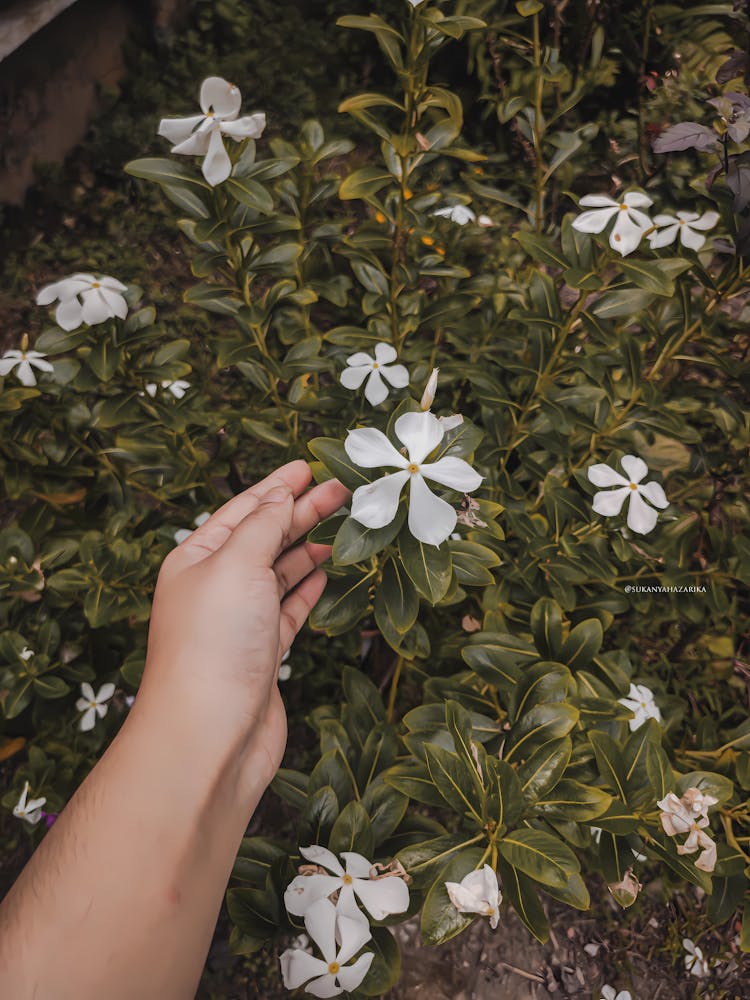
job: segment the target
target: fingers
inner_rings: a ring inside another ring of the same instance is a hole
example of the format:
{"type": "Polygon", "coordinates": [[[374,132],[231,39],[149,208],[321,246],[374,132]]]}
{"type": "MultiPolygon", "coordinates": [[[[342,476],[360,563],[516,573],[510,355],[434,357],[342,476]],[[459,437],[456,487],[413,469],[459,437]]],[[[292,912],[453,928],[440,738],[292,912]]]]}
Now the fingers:
{"type": "Polygon", "coordinates": [[[257,567],[271,568],[282,550],[286,546],[292,523],[294,508],[294,497],[289,487],[285,485],[274,487],[261,497],[256,507],[237,526],[213,557],[221,561],[234,558],[239,558],[257,567]]]}
{"type": "Polygon", "coordinates": [[[296,500],[288,545],[292,543],[308,533],[313,527],[342,507],[348,501],[351,492],[337,480],[329,480],[309,490],[296,500]]]}
{"type": "Polygon", "coordinates": [[[306,542],[283,553],[277,560],[273,568],[279,583],[279,593],[281,598],[296,586],[305,577],[326,561],[331,552],[331,546],[306,542]]]}
{"type": "Polygon", "coordinates": [[[285,650],[290,648],[297,634],[301,629],[324,590],[327,578],[325,572],[321,569],[316,569],[303,580],[296,589],[289,594],[282,602],[281,607],[280,634],[280,649],[285,650]]]}

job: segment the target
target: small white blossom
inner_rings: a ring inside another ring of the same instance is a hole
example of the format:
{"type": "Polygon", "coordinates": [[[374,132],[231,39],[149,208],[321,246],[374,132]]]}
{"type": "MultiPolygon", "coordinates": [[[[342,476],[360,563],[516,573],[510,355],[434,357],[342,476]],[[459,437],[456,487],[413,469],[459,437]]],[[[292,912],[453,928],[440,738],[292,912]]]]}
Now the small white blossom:
{"type": "Polygon", "coordinates": [[[628,721],[629,729],[634,732],[650,718],[661,721],[661,715],[651,690],[645,686],[631,683],[627,697],[618,699],[619,703],[633,712],[634,717],[628,721]]]}
{"type": "MultiPolygon", "coordinates": [[[[194,529],[188,529],[182,528],[175,531],[173,536],[176,544],[180,544],[193,534],[194,529]]],[[[203,512],[196,516],[193,522],[196,528],[199,527],[209,519],[211,515],[209,512],[203,512]]]]}
{"type": "Polygon", "coordinates": [[[111,683],[106,683],[100,686],[99,690],[95,695],[91,685],[84,681],[81,685],[82,697],[77,700],[76,709],[83,713],[79,725],[80,730],[86,732],[94,728],[97,717],[102,718],[107,714],[108,708],[107,702],[111,699],[115,691],[115,685],[111,683]]]}
{"type": "Polygon", "coordinates": [[[292,674],[292,669],[288,662],[291,652],[291,648],[283,654],[278,673],[278,681],[283,682],[289,680],[292,674]]]}
{"type": "Polygon", "coordinates": [[[708,962],[704,956],[700,947],[696,946],[692,940],[684,938],[682,942],[685,951],[684,962],[686,970],[695,977],[702,978],[709,976],[710,972],[708,962]]]}
{"type": "Polygon", "coordinates": [[[310,906],[304,916],[306,932],[319,948],[323,959],[313,956],[307,950],[296,948],[286,949],[279,958],[283,981],[286,989],[293,990],[307,983],[306,992],[318,997],[331,997],[356,990],[364,979],[374,958],[374,952],[366,952],[350,965],[345,964],[372,938],[368,921],[353,918],[337,910],[329,900],[322,898],[310,906]]]}
{"type": "Polygon", "coordinates": [[[399,417],[395,424],[395,434],[407,450],[408,458],[401,454],[381,431],[371,428],[351,429],[345,442],[345,449],[350,459],[361,468],[395,467],[399,470],[358,488],[352,496],[351,516],[367,528],[381,528],[392,522],[396,515],[402,489],[406,483],[410,483],[408,526],[415,538],[426,544],[439,545],[451,535],[457,522],[457,512],[451,505],[434,494],[427,485],[426,479],[466,494],[477,489],[483,478],[464,460],[454,456],[445,456],[430,464],[424,461],[437,447],[445,434],[445,427],[437,417],[428,412],[409,412],[399,417]]]}
{"type": "Polygon", "coordinates": [[[410,381],[408,371],[403,364],[393,364],[397,357],[397,353],[393,346],[381,341],[374,348],[374,358],[364,352],[357,352],[347,358],[347,367],[340,376],[341,384],[346,388],[352,390],[358,389],[366,379],[365,390],[365,398],[374,406],[381,404],[387,397],[389,392],[388,385],[398,389],[406,387],[410,381]]]}
{"type": "Polygon", "coordinates": [[[607,984],[602,987],[601,996],[601,1000],[632,1000],[631,993],[626,990],[617,992],[615,988],[607,984]]]}
{"type": "Polygon", "coordinates": [[[223,136],[227,136],[238,142],[247,138],[257,139],[261,136],[266,124],[266,117],[263,112],[240,118],[241,96],[239,89],[220,77],[209,77],[203,81],[200,93],[200,103],[202,114],[185,118],[167,118],[160,122],[158,133],[173,143],[171,153],[203,156],[202,173],[208,183],[213,187],[226,180],[231,174],[232,164],[223,142],[223,136]]]}
{"type": "Polygon", "coordinates": [[[476,214],[468,206],[461,204],[454,205],[435,210],[432,214],[435,216],[446,218],[455,223],[462,226],[476,221],[476,214]]]}
{"type": "Polygon", "coordinates": [[[492,930],[497,927],[499,920],[499,907],[502,900],[502,894],[499,888],[496,872],[486,863],[482,869],[469,872],[459,883],[453,882],[445,882],[445,887],[452,904],[459,913],[476,913],[488,917],[492,930]]]}
{"type": "Polygon", "coordinates": [[[42,372],[49,373],[54,371],[53,364],[45,360],[46,355],[36,351],[25,349],[10,349],[5,352],[0,359],[0,376],[5,377],[14,370],[17,378],[25,387],[34,387],[37,383],[34,368],[42,372]]]}
{"type": "MultiPolygon", "coordinates": [[[[190,387],[190,383],[184,380],[179,379],[172,381],[161,381],[160,385],[162,389],[169,392],[178,400],[183,398],[186,392],[190,387]]],[[[153,398],[155,397],[159,386],[155,383],[148,383],[145,387],[146,393],[153,398]]]]}
{"type": "Polygon", "coordinates": [[[36,653],[27,646],[25,646],[19,655],[22,660],[27,661],[32,658],[36,653]]]}
{"type": "Polygon", "coordinates": [[[705,830],[711,824],[707,814],[709,807],[717,804],[718,800],[712,796],[702,793],[699,789],[691,788],[686,791],[680,800],[673,791],[669,793],[664,798],[656,803],[661,811],[660,819],[665,833],[671,837],[687,835],[685,842],[676,848],[679,855],[692,854],[700,849],[701,853],[695,863],[696,868],[711,873],[715,868],[717,857],[717,845],[705,830]]]}
{"type": "Polygon", "coordinates": [[[604,195],[585,195],[579,202],[580,206],[589,210],[582,213],[572,224],[574,229],[587,233],[601,233],[612,219],[617,218],[610,234],[609,245],[624,257],[637,248],[646,231],[652,227],[651,219],[642,210],[652,205],[652,200],[647,196],[639,192],[627,192],[620,202],[604,195]]]}
{"type": "Polygon", "coordinates": [[[28,795],[30,788],[30,783],[26,781],[20,797],[17,803],[13,808],[13,815],[18,818],[24,820],[33,826],[41,819],[42,808],[46,802],[46,797],[28,800],[28,795]]]}
{"type": "Polygon", "coordinates": [[[646,534],[656,526],[658,514],[643,498],[655,507],[666,508],[669,504],[662,487],[657,482],[641,483],[642,479],[648,474],[648,468],[643,460],[635,456],[627,455],[622,458],[621,463],[629,478],[626,478],[605,464],[596,464],[588,468],[588,478],[595,486],[619,488],[594,494],[592,507],[595,512],[607,517],[619,514],[625,500],[629,498],[627,525],[633,531],[640,534],[646,534]]]}
{"type": "Polygon", "coordinates": [[[360,901],[375,920],[381,920],[390,915],[404,912],[409,906],[409,891],[403,879],[397,876],[371,879],[372,863],[356,852],[341,852],[346,868],[343,867],[331,851],[319,845],[313,845],[306,848],[300,848],[300,854],[310,863],[324,868],[333,874],[314,873],[298,875],[287,888],[284,895],[284,901],[288,913],[303,917],[314,903],[338,891],[337,908],[351,917],[365,918],[356,905],[355,897],[360,901]]]}
{"type": "Polygon", "coordinates": [[[701,249],[706,241],[706,237],[703,233],[713,228],[719,220],[719,213],[712,211],[708,211],[700,215],[694,212],[678,211],[675,216],[664,214],[655,215],[652,223],[659,228],[647,237],[652,248],[661,248],[672,244],[678,235],[681,245],[697,251],[701,249]]]}
{"type": "Polygon", "coordinates": [[[125,320],[128,310],[127,302],[121,293],[127,290],[127,286],[109,276],[97,277],[91,274],[77,273],[69,277],[43,287],[35,298],[38,305],[47,305],[55,301],[59,302],[55,314],[56,321],[61,328],[67,331],[76,329],[83,323],[91,326],[99,324],[114,316],[125,320]]]}

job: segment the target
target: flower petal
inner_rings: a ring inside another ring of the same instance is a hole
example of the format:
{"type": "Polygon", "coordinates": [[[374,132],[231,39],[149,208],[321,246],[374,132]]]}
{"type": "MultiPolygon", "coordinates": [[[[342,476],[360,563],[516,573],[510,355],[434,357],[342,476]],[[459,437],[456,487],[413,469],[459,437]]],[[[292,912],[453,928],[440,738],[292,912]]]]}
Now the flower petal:
{"type": "Polygon", "coordinates": [[[439,545],[449,537],[456,524],[457,512],[451,505],[434,494],[427,485],[421,475],[416,474],[411,477],[408,522],[409,529],[413,536],[425,544],[439,545]]]}
{"type": "Polygon", "coordinates": [[[296,989],[311,978],[327,973],[327,964],[320,959],[300,949],[286,949],[279,958],[283,982],[285,987],[290,990],[296,989]]]}
{"type": "Polygon", "coordinates": [[[106,288],[102,286],[100,293],[110,309],[110,314],[123,319],[127,318],[128,306],[126,301],[120,293],[114,290],[106,288]]]}
{"type": "Polygon", "coordinates": [[[380,342],[375,345],[374,353],[376,362],[380,365],[384,365],[389,364],[395,361],[397,357],[397,351],[392,345],[385,342],[380,342]]]}
{"type": "Polygon", "coordinates": [[[659,508],[663,509],[670,505],[661,485],[655,482],[650,482],[639,485],[639,493],[647,499],[650,503],[659,508]]]}
{"type": "Polygon", "coordinates": [[[320,899],[309,907],[306,912],[304,918],[306,930],[309,936],[318,946],[326,962],[331,963],[336,959],[336,937],[335,932],[337,915],[334,905],[327,899],[320,899]]]}
{"type": "Polygon", "coordinates": [[[369,969],[374,958],[374,952],[367,952],[359,957],[356,962],[339,970],[337,977],[338,981],[346,991],[351,992],[355,990],[363,981],[369,969]]]}
{"type": "Polygon", "coordinates": [[[343,370],[340,376],[340,381],[343,386],[350,390],[356,390],[361,386],[365,379],[371,372],[372,370],[371,364],[367,366],[363,365],[348,367],[343,370]]]}
{"type": "Polygon", "coordinates": [[[380,375],[395,388],[405,388],[409,383],[409,374],[407,369],[404,365],[398,364],[392,365],[382,366],[379,370],[380,375]]]}
{"type": "Polygon", "coordinates": [[[19,364],[19,359],[7,356],[0,359],[0,376],[5,377],[19,364]]]}
{"type": "Polygon", "coordinates": [[[625,470],[629,478],[629,482],[638,484],[648,473],[648,468],[645,462],[636,456],[630,455],[625,455],[622,459],[620,463],[625,470]]]}
{"type": "Polygon", "coordinates": [[[355,352],[355,353],[347,357],[346,362],[348,366],[366,366],[371,370],[374,363],[374,358],[364,352],[355,352]]]}
{"type": "MultiPolygon", "coordinates": [[[[205,156],[209,148],[210,139],[212,132],[205,129],[201,129],[195,131],[182,142],[172,147],[171,152],[180,155],[196,155],[205,156]]],[[[219,131],[214,128],[214,132],[219,131]]]]}
{"type": "Polygon", "coordinates": [[[625,477],[621,475],[608,465],[601,463],[598,465],[593,465],[589,466],[588,474],[589,482],[594,484],[594,486],[627,486],[629,482],[625,477]]]}
{"type": "Polygon", "coordinates": [[[286,889],[284,895],[284,902],[288,913],[297,916],[304,916],[310,906],[329,895],[341,887],[341,877],[333,875],[315,874],[311,875],[299,875],[295,877],[286,889]]]}
{"type": "Polygon", "coordinates": [[[161,120],[158,129],[158,134],[168,140],[174,145],[179,145],[189,138],[197,127],[205,120],[203,115],[180,118],[169,118],[161,120]]]}
{"type": "Polygon", "coordinates": [[[118,280],[110,276],[102,276],[99,280],[102,287],[115,291],[124,292],[127,290],[127,286],[118,280]]]}
{"type": "Polygon", "coordinates": [[[407,910],[409,903],[409,890],[402,878],[394,876],[373,880],[355,879],[353,884],[354,892],[371,915],[376,920],[381,920],[391,914],[401,913],[407,910]]]}
{"type": "Polygon", "coordinates": [[[629,213],[621,211],[610,234],[609,243],[610,247],[622,256],[626,256],[635,250],[640,243],[644,233],[644,229],[629,218],[629,213]]]}
{"type": "Polygon", "coordinates": [[[714,227],[718,222],[720,217],[718,212],[712,211],[707,211],[700,217],[696,216],[694,220],[690,222],[690,228],[705,231],[714,227]]]}
{"type": "Polygon", "coordinates": [[[646,534],[653,530],[657,522],[658,516],[657,512],[643,501],[638,491],[632,491],[628,510],[627,521],[628,527],[633,531],[640,534],[646,534]]]}
{"type": "Polygon", "coordinates": [[[376,406],[383,402],[388,396],[388,388],[381,377],[379,371],[372,370],[365,386],[365,397],[372,406],[376,406]]]}
{"type": "Polygon", "coordinates": [[[384,527],[392,522],[396,516],[401,492],[410,475],[406,469],[380,478],[374,482],[357,488],[352,496],[351,507],[351,517],[367,528],[375,529],[384,527]]]}
{"type": "Polygon", "coordinates": [[[18,365],[16,369],[16,376],[23,385],[27,387],[31,387],[36,385],[36,377],[32,368],[28,360],[22,360],[18,365]]]}
{"type": "Polygon", "coordinates": [[[454,456],[445,456],[434,463],[425,463],[420,466],[420,472],[427,479],[462,492],[471,492],[479,487],[484,478],[477,472],[464,460],[454,456]]]}
{"type": "MultiPolygon", "coordinates": [[[[338,939],[340,943],[339,949],[334,959],[342,965],[345,963],[371,939],[371,933],[369,923],[364,919],[354,919],[344,914],[337,914],[337,921],[338,939]]],[[[397,881],[401,882],[401,879],[388,879],[380,880],[384,882],[397,881]]],[[[372,884],[381,884],[377,882],[372,884]]]]}
{"type": "Polygon", "coordinates": [[[619,203],[615,200],[608,196],[600,195],[585,195],[580,200],[578,204],[586,208],[599,208],[610,207],[619,208],[619,203]]]}
{"type": "Polygon", "coordinates": [[[345,864],[346,873],[356,878],[369,878],[369,874],[372,867],[372,862],[360,854],[355,852],[341,852],[341,856],[344,860],[345,864]]]}
{"type": "Polygon", "coordinates": [[[664,247],[673,243],[680,227],[678,224],[673,224],[653,233],[649,234],[647,238],[651,247],[655,249],[664,247]]]}
{"type": "Polygon", "coordinates": [[[345,450],[348,456],[354,463],[362,468],[373,468],[393,466],[404,469],[409,465],[408,460],[401,455],[394,446],[382,432],[374,428],[358,428],[349,431],[344,444],[345,450]]]}
{"type": "Polygon", "coordinates": [[[210,135],[209,146],[202,165],[202,173],[208,183],[212,186],[218,186],[230,176],[232,167],[231,160],[224,146],[220,129],[214,129],[210,135]]]}
{"type": "Polygon", "coordinates": [[[593,499],[592,506],[593,511],[604,516],[614,516],[620,513],[623,504],[628,495],[632,494],[636,491],[631,491],[628,485],[614,490],[596,493],[593,499]]]}
{"type": "Polygon", "coordinates": [[[332,974],[329,973],[308,983],[305,992],[320,998],[329,998],[340,995],[343,991],[343,987],[337,984],[336,979],[332,974]]]}
{"type": "Polygon", "coordinates": [[[88,682],[83,682],[81,685],[81,690],[82,696],[88,701],[86,702],[91,702],[95,700],[93,688],[88,682]]]}
{"type": "Polygon", "coordinates": [[[344,875],[344,869],[334,854],[330,850],[319,845],[312,845],[305,848],[300,847],[300,855],[311,863],[323,866],[337,875],[344,875]]]}
{"type": "Polygon", "coordinates": [[[60,302],[56,309],[55,316],[56,321],[61,328],[67,331],[71,331],[79,327],[83,321],[83,308],[81,303],[78,298],[73,298],[60,302]]]}
{"type": "Polygon", "coordinates": [[[574,220],[572,224],[573,229],[582,232],[595,234],[601,233],[612,218],[620,210],[616,204],[614,207],[606,208],[600,208],[585,212],[574,220]]]}
{"type": "Polygon", "coordinates": [[[234,121],[222,121],[220,128],[222,133],[228,135],[236,141],[240,141],[246,138],[251,138],[255,139],[260,138],[266,126],[266,114],[261,112],[240,118],[234,121]]]}
{"type": "Polygon", "coordinates": [[[241,105],[241,94],[238,88],[221,77],[212,76],[205,79],[202,84],[200,92],[200,105],[205,115],[212,110],[215,116],[223,119],[234,118],[238,115],[241,105]]]}
{"type": "Polygon", "coordinates": [[[472,890],[468,888],[461,883],[449,882],[445,882],[445,887],[450,900],[455,909],[460,913],[481,913],[484,908],[478,895],[472,890]]]}
{"type": "Polygon", "coordinates": [[[110,318],[111,314],[110,308],[100,293],[98,289],[92,289],[82,294],[83,301],[82,316],[84,322],[91,326],[99,324],[110,318]]]}
{"type": "Polygon", "coordinates": [[[101,685],[96,695],[95,700],[99,703],[109,700],[114,694],[116,687],[114,683],[108,682],[101,685]]]}
{"type": "Polygon", "coordinates": [[[399,417],[395,424],[395,434],[407,448],[409,457],[409,462],[421,464],[430,452],[436,448],[444,436],[444,429],[436,416],[428,412],[412,412],[406,413],[399,417]]]}
{"type": "Polygon", "coordinates": [[[695,231],[686,224],[680,227],[680,240],[682,245],[691,249],[697,252],[703,247],[706,242],[706,237],[700,233],[695,231]]]}
{"type": "Polygon", "coordinates": [[[84,713],[80,721],[79,727],[81,731],[88,732],[94,728],[96,720],[96,713],[94,708],[90,706],[84,713]]]}
{"type": "Polygon", "coordinates": [[[652,199],[643,193],[639,192],[627,192],[624,196],[623,201],[628,207],[645,208],[650,207],[653,203],[652,199]]]}

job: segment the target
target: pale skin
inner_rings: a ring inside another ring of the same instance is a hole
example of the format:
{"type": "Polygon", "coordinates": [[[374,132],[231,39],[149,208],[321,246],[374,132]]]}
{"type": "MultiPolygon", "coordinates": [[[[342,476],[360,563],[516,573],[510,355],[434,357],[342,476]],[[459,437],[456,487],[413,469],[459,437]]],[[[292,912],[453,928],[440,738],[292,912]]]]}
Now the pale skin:
{"type": "Polygon", "coordinates": [[[251,816],[281,762],[286,742],[286,715],[277,684],[278,664],[324,589],[326,577],[321,567],[331,548],[303,541],[310,528],[348,502],[349,492],[335,480],[307,490],[312,474],[304,461],[290,463],[227,503],[166,558],[160,572],[153,605],[145,673],[133,707],[110,747],[74,795],[0,906],[0,996],[21,1000],[182,1000],[194,997],[236,852],[251,816]]]}

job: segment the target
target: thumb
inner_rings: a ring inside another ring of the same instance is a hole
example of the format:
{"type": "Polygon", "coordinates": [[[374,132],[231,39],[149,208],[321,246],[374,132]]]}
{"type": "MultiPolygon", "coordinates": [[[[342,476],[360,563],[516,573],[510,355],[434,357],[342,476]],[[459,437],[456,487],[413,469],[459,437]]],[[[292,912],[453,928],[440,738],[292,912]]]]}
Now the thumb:
{"type": "Polygon", "coordinates": [[[217,554],[224,553],[224,557],[250,559],[254,565],[270,568],[286,545],[291,526],[294,508],[294,495],[288,486],[278,486],[263,495],[257,507],[240,521],[217,554]]]}

